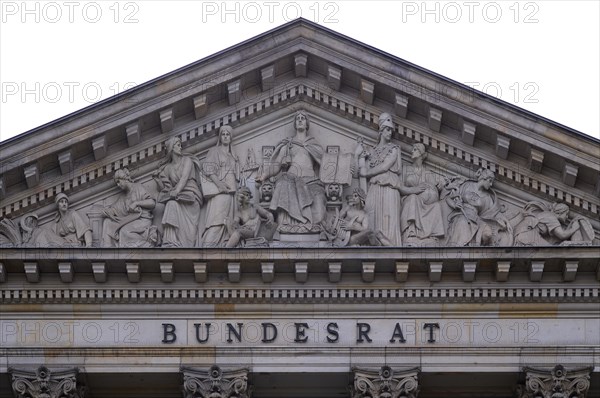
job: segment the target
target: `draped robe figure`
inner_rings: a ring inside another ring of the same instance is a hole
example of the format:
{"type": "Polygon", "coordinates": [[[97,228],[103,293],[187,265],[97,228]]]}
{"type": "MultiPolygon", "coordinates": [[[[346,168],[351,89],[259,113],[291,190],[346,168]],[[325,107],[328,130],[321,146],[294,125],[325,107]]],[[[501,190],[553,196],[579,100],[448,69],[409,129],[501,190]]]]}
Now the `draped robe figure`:
{"type": "Polygon", "coordinates": [[[56,196],[55,201],[58,210],[52,223],[37,235],[35,244],[39,246],[83,246],[90,247],[92,244],[92,232],[88,222],[76,211],[68,208],[69,200],[65,193],[60,193],[56,196]]]}
{"type": "Polygon", "coordinates": [[[556,203],[551,205],[541,202],[530,202],[525,205],[522,220],[514,227],[515,245],[520,246],[541,246],[561,244],[562,245],[588,245],[592,244],[594,237],[594,231],[590,221],[581,216],[577,216],[571,221],[569,225],[566,225],[569,212],[569,208],[566,204],[556,203]]]}
{"type": "Polygon", "coordinates": [[[491,188],[494,180],[494,173],[485,169],[480,169],[477,173],[478,180],[465,180],[461,178],[451,181],[447,188],[452,192],[445,200],[453,210],[449,216],[449,227],[447,235],[447,244],[451,246],[502,246],[511,245],[513,240],[512,233],[512,228],[508,221],[501,213],[495,191],[491,188]]]}
{"type": "Polygon", "coordinates": [[[154,247],[158,238],[151,233],[153,216],[152,211],[155,206],[155,201],[143,185],[132,181],[128,169],[119,169],[115,174],[115,182],[123,191],[115,203],[103,209],[103,213],[106,218],[103,223],[102,236],[102,246],[107,247],[154,247]]]}
{"type": "Polygon", "coordinates": [[[232,130],[231,126],[221,126],[219,133],[219,139],[217,145],[209,150],[207,156],[202,165],[204,186],[215,185],[212,194],[204,190],[204,195],[207,200],[205,228],[200,239],[200,246],[216,246],[225,243],[229,237],[226,220],[230,220],[234,217],[235,194],[239,177],[239,160],[233,153],[231,148],[232,130]]]}
{"type": "Polygon", "coordinates": [[[359,166],[359,176],[369,178],[365,210],[369,216],[369,225],[383,246],[402,246],[400,218],[402,203],[399,189],[402,185],[401,180],[401,167],[400,148],[391,142],[393,124],[389,118],[380,118],[381,123],[379,127],[380,139],[376,147],[369,153],[363,150],[362,143],[357,146],[356,153],[359,166]],[[366,161],[360,161],[361,157],[366,161]]]}
{"type": "Polygon", "coordinates": [[[200,210],[203,200],[199,185],[201,172],[199,162],[195,157],[182,153],[180,138],[173,137],[167,141],[167,157],[160,165],[154,177],[160,190],[157,202],[166,204],[162,218],[163,234],[163,247],[194,247],[197,241],[198,229],[200,222],[200,210]]]}
{"type": "MultiPolygon", "coordinates": [[[[304,112],[297,112],[295,119],[296,136],[289,138],[285,138],[277,145],[271,158],[271,163],[279,166],[274,187],[273,195],[270,204],[270,209],[276,213],[280,232],[291,233],[312,233],[321,231],[320,224],[325,216],[325,190],[315,170],[315,164],[320,164],[323,154],[323,149],[314,137],[310,137],[306,135],[309,125],[308,118],[304,112]]],[[[261,179],[263,181],[269,176],[268,169],[261,179]]]]}
{"type": "Polygon", "coordinates": [[[413,159],[413,165],[406,170],[404,181],[404,186],[408,188],[417,187],[423,187],[423,192],[410,194],[403,197],[401,216],[401,224],[404,243],[408,245],[436,244],[439,238],[443,237],[445,233],[442,218],[442,212],[437,182],[434,175],[427,173],[422,164],[426,154],[424,144],[415,144],[410,155],[413,159]]]}

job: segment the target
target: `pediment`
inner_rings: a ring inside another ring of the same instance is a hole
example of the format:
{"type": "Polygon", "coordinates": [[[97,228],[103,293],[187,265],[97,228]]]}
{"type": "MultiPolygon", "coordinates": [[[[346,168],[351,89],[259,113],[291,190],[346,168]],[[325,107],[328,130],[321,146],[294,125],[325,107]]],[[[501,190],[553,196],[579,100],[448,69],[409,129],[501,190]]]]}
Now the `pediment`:
{"type": "MultiPolygon", "coordinates": [[[[93,214],[99,206],[109,206],[122,195],[112,179],[116,170],[129,168],[135,182],[142,184],[153,198],[157,198],[160,190],[152,176],[165,160],[168,139],[179,137],[184,151],[204,163],[208,153],[216,144],[220,127],[227,124],[233,128],[232,150],[239,159],[240,172],[253,192],[258,206],[261,198],[255,178],[259,172],[252,163],[268,168],[270,153],[283,139],[294,136],[294,118],[298,110],[304,110],[310,119],[309,135],[315,139],[325,153],[353,156],[359,137],[373,150],[379,141],[380,114],[391,114],[394,131],[390,141],[397,146],[401,159],[401,181],[405,181],[413,165],[410,151],[414,144],[422,144],[428,153],[423,172],[439,182],[448,179],[476,182],[479,168],[495,173],[494,195],[506,218],[517,217],[532,202],[544,204],[547,208],[538,207],[536,212],[551,211],[552,204],[563,203],[570,209],[570,219],[584,218],[593,230],[593,243],[598,244],[600,193],[600,146],[597,140],[470,89],[460,84],[304,20],[298,20],[163,76],[124,93],[2,143],[2,164],[0,217],[19,222],[23,216],[35,212],[43,229],[52,223],[56,214],[55,199],[61,192],[68,195],[71,208],[82,214],[93,214]]],[[[355,177],[343,185],[342,201],[327,198],[326,211],[333,218],[342,208],[343,198],[362,183],[355,177]]],[[[152,223],[162,233],[164,206],[158,205],[154,212],[152,223]]],[[[200,229],[205,228],[208,199],[201,206],[200,229]]],[[[442,212],[446,233],[451,209],[442,212]]],[[[321,165],[315,164],[315,173],[321,178],[321,165]]],[[[324,191],[332,183],[320,179],[324,191]]]]}

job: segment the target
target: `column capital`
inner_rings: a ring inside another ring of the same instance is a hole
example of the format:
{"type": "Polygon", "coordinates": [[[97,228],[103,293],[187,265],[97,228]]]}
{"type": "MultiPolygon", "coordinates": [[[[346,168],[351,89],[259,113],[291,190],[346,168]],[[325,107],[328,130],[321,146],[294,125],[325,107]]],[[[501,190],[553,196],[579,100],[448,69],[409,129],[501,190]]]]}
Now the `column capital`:
{"type": "Polygon", "coordinates": [[[183,390],[185,398],[211,397],[218,398],[228,398],[232,397],[239,398],[251,398],[251,388],[248,387],[248,369],[242,369],[226,371],[222,370],[219,366],[213,365],[207,371],[186,367],[181,368],[183,375],[183,390]]]}
{"type": "Polygon", "coordinates": [[[351,389],[353,398],[381,397],[398,398],[417,398],[419,392],[418,375],[421,369],[415,368],[404,370],[395,370],[388,366],[383,366],[377,371],[353,368],[354,376],[354,383],[351,389]]]}
{"type": "Polygon", "coordinates": [[[11,374],[12,388],[16,397],[46,398],[83,398],[85,389],[81,386],[77,386],[77,379],[78,370],[75,368],[68,370],[57,372],[51,372],[46,366],[41,366],[35,371],[28,371],[9,368],[9,373],[11,374]]]}
{"type": "Polygon", "coordinates": [[[521,384],[517,385],[515,398],[527,398],[540,396],[558,398],[567,398],[571,397],[586,398],[590,385],[590,374],[594,367],[581,368],[568,370],[563,366],[559,364],[550,370],[546,369],[539,369],[527,367],[522,368],[525,375],[525,384],[521,384]]]}

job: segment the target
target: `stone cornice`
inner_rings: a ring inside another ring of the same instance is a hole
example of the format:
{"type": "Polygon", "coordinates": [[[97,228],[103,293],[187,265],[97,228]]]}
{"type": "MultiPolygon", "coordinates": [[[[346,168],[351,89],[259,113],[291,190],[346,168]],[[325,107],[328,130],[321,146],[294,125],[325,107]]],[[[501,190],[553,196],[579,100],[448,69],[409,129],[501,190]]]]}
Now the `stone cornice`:
{"type": "MultiPolygon", "coordinates": [[[[312,274],[322,275],[334,286],[344,277],[357,277],[368,285],[379,278],[403,283],[410,279],[433,282],[461,280],[469,284],[478,279],[503,283],[510,280],[519,281],[524,277],[532,282],[571,283],[577,279],[595,284],[600,281],[599,246],[583,247],[547,247],[473,248],[467,253],[461,247],[423,248],[362,247],[335,248],[329,247],[293,247],[261,249],[175,249],[41,248],[0,248],[0,283],[16,279],[36,284],[42,279],[58,278],[65,283],[71,283],[78,278],[91,276],[97,284],[113,278],[135,284],[146,278],[169,284],[179,277],[193,279],[198,283],[205,283],[211,274],[219,274],[234,284],[250,276],[268,285],[278,275],[286,275],[297,284],[303,284],[312,274]]],[[[472,295],[461,291],[465,287],[457,287],[457,291],[450,294],[467,299],[472,295]]],[[[511,297],[511,293],[504,293],[498,285],[499,293],[491,293],[490,297],[511,297]]],[[[542,292],[540,297],[556,297],[556,293],[542,292]]]]}
{"type": "MultiPolygon", "coordinates": [[[[62,365],[73,366],[73,358],[81,357],[88,358],[86,362],[86,372],[114,372],[122,368],[129,372],[133,367],[151,369],[155,372],[166,371],[178,373],[182,365],[197,366],[204,364],[210,366],[217,357],[226,363],[236,359],[235,366],[247,364],[252,367],[252,371],[283,369],[306,368],[307,364],[304,360],[309,359],[311,367],[331,372],[351,371],[351,362],[340,363],[340,359],[345,360],[350,354],[355,360],[359,358],[364,365],[376,366],[381,364],[382,353],[379,347],[320,347],[316,348],[304,347],[297,348],[275,347],[218,347],[184,346],[182,347],[120,347],[117,351],[113,348],[74,348],[68,347],[54,348],[50,347],[36,348],[0,348],[0,356],[7,358],[46,358],[51,357],[56,366],[62,365]],[[293,357],[304,359],[279,363],[268,362],[262,364],[255,358],[272,358],[275,357],[288,358],[293,357]],[[141,358],[164,358],[162,362],[150,364],[146,361],[140,362],[141,358]],[[313,360],[317,355],[324,359],[317,364],[313,360]],[[106,357],[114,358],[107,362],[106,357]]],[[[440,347],[431,345],[418,347],[386,347],[386,363],[391,366],[420,366],[423,372],[456,369],[456,357],[462,357],[462,368],[480,372],[521,372],[524,358],[529,358],[537,366],[554,366],[558,354],[564,365],[580,366],[586,363],[592,363],[600,357],[600,349],[596,346],[571,346],[565,347],[549,346],[527,347],[440,347]],[[482,362],[482,358],[491,358],[491,361],[482,362]],[[448,361],[441,362],[440,357],[445,357],[448,361]]],[[[5,371],[1,362],[0,372],[5,371]]]]}
{"type": "Polygon", "coordinates": [[[569,259],[578,260],[588,260],[597,263],[599,246],[586,246],[570,247],[566,246],[550,247],[469,247],[468,250],[462,247],[375,247],[365,246],[343,247],[309,247],[298,244],[280,248],[272,247],[267,249],[261,248],[228,249],[222,248],[140,248],[119,249],[103,248],[0,248],[0,258],[4,261],[53,261],[69,259],[73,261],[138,261],[142,260],[165,261],[264,261],[283,261],[322,260],[326,261],[347,260],[380,260],[403,261],[417,260],[430,261],[444,261],[451,260],[472,261],[483,260],[496,261],[569,259]]]}

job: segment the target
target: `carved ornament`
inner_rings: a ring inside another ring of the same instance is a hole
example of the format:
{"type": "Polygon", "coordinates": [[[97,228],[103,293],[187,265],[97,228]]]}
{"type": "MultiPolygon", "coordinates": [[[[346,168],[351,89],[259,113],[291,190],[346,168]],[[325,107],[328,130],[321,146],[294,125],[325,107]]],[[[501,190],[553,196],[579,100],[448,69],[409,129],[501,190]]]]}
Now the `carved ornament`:
{"type": "Polygon", "coordinates": [[[84,388],[77,385],[76,377],[78,372],[77,369],[59,372],[51,372],[46,366],[41,366],[34,372],[12,369],[8,370],[12,377],[12,386],[14,394],[18,398],[83,398],[84,394],[84,388]]]}
{"type": "Polygon", "coordinates": [[[583,368],[572,370],[567,370],[563,365],[556,365],[553,369],[549,370],[538,369],[526,367],[523,370],[526,375],[525,384],[517,385],[515,398],[587,398],[587,393],[590,386],[590,374],[594,367],[583,368]]]}
{"type": "Polygon", "coordinates": [[[401,371],[396,371],[388,366],[384,366],[378,371],[363,370],[356,368],[354,370],[354,383],[351,389],[352,398],[417,398],[419,392],[418,375],[420,370],[417,368],[401,371]]]}
{"type": "Polygon", "coordinates": [[[184,398],[251,398],[251,390],[248,385],[248,369],[241,369],[229,371],[224,371],[218,366],[214,365],[207,371],[198,370],[190,368],[182,368],[184,380],[183,387],[184,398]]]}

